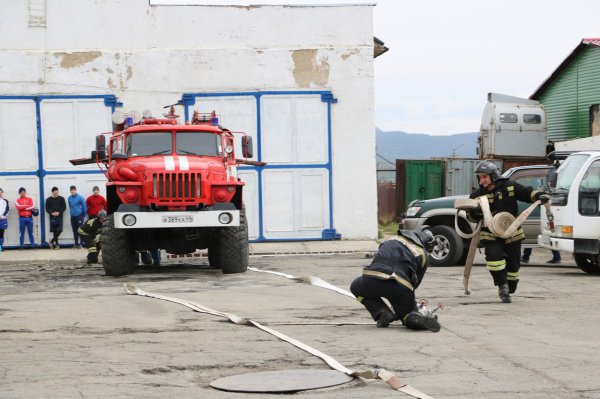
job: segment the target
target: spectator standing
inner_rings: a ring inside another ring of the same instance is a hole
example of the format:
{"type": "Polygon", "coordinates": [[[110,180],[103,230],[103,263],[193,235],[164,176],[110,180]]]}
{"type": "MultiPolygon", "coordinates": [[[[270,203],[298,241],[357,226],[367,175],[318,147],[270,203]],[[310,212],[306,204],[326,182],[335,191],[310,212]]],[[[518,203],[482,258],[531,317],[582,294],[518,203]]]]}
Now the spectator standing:
{"type": "Polygon", "coordinates": [[[53,234],[53,238],[49,243],[51,249],[60,249],[58,239],[63,230],[63,215],[66,210],[66,203],[64,197],[59,195],[59,191],[57,187],[53,187],[51,196],[46,199],[45,208],[50,217],[50,230],[53,234]]]}
{"type": "Polygon", "coordinates": [[[31,248],[35,245],[33,234],[33,215],[32,211],[36,208],[33,199],[27,196],[26,188],[20,187],[19,190],[19,198],[15,202],[19,217],[19,225],[20,237],[19,239],[20,249],[23,249],[24,245],[24,237],[25,231],[27,229],[31,248]]]}
{"type": "MultiPolygon", "coordinates": [[[[552,255],[553,255],[552,259],[546,262],[546,263],[551,264],[556,264],[561,263],[561,256],[559,251],[553,250],[552,251],[552,255]]],[[[532,248],[524,248],[523,253],[521,259],[521,263],[529,263],[529,259],[531,255],[532,251],[532,248]]]]}
{"type": "Polygon", "coordinates": [[[103,210],[107,211],[107,202],[105,198],[100,194],[100,190],[98,186],[93,186],[93,194],[89,196],[86,200],[87,212],[89,219],[92,219],[97,217],[99,211],[103,210]]]}
{"type": "Polygon", "coordinates": [[[70,188],[71,195],[68,198],[69,207],[71,216],[71,225],[73,233],[74,239],[75,248],[80,250],[81,246],[78,230],[84,223],[85,216],[87,212],[87,207],[85,202],[85,198],[81,195],[77,193],[77,188],[73,184],[70,188]]]}
{"type": "Polygon", "coordinates": [[[7,217],[9,212],[9,202],[3,196],[3,191],[0,187],[0,253],[4,242],[4,232],[8,227],[8,221],[7,217]]]}

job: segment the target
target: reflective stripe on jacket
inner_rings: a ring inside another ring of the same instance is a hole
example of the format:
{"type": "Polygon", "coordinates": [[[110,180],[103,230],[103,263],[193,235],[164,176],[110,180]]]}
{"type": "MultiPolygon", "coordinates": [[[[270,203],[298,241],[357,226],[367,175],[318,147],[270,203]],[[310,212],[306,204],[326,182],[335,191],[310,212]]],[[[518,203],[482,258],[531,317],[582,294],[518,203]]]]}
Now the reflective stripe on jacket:
{"type": "Polygon", "coordinates": [[[371,264],[364,267],[362,274],[366,277],[376,278],[386,280],[394,280],[398,283],[412,290],[416,289],[423,279],[427,266],[427,256],[423,248],[407,238],[401,236],[397,236],[388,240],[381,244],[378,251],[371,264]]]}

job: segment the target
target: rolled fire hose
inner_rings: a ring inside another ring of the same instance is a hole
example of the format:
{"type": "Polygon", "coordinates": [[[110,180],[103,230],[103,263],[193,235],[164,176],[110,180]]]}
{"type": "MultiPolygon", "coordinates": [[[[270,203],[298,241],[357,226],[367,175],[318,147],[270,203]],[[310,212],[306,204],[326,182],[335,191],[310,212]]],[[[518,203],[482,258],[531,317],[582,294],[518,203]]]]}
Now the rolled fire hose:
{"type": "MultiPolygon", "coordinates": [[[[539,199],[526,209],[516,218],[511,214],[507,212],[500,212],[496,215],[492,215],[490,210],[488,197],[484,195],[474,199],[459,199],[455,200],[455,207],[457,210],[455,217],[455,229],[461,237],[467,239],[471,238],[471,242],[465,265],[463,276],[463,282],[465,295],[470,295],[471,291],[468,285],[476,249],[479,242],[479,235],[482,225],[488,228],[493,235],[502,238],[508,238],[513,236],[515,232],[524,221],[541,202],[539,199]],[[483,221],[479,221],[473,233],[469,234],[461,231],[458,225],[458,212],[461,210],[471,210],[479,207],[481,208],[483,215],[483,221]]],[[[545,204],[547,211],[550,209],[550,203],[545,204]]]]}
{"type": "Polygon", "coordinates": [[[349,369],[330,356],[304,343],[263,325],[253,320],[241,317],[233,314],[211,309],[200,304],[182,299],[147,292],[134,286],[133,284],[127,283],[124,290],[129,294],[143,296],[173,302],[187,307],[197,312],[208,314],[225,318],[237,325],[253,326],[278,338],[293,345],[302,350],[322,359],[327,365],[333,369],[353,377],[358,377],[371,380],[379,378],[383,380],[395,390],[402,392],[419,399],[433,399],[432,397],[405,383],[397,376],[392,372],[384,369],[362,370],[363,371],[349,369]]]}

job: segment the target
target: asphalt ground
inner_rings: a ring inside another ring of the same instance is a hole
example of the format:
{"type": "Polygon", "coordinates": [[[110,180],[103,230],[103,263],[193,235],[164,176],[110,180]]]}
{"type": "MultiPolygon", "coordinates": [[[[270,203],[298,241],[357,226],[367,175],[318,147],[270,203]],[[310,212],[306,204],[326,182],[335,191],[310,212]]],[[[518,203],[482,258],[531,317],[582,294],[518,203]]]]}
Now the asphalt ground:
{"type": "MultiPolygon", "coordinates": [[[[345,366],[357,370],[382,368],[395,372],[401,379],[435,398],[600,398],[600,370],[598,330],[600,326],[598,278],[581,272],[569,258],[560,265],[546,265],[550,251],[534,250],[530,264],[521,268],[521,282],[512,304],[501,304],[479,254],[471,278],[472,296],[462,294],[462,267],[430,268],[416,296],[446,305],[439,314],[442,330],[438,333],[410,331],[394,322],[388,329],[377,329],[359,302],[332,291],[257,272],[227,275],[209,267],[205,258],[168,259],[159,267],[139,267],[133,275],[116,278],[104,276],[100,265],[84,265],[85,251],[63,250],[4,251],[0,257],[0,398],[103,398],[110,397],[159,398],[169,397],[194,398],[286,397],[290,395],[233,393],[215,390],[208,385],[217,378],[250,372],[298,369],[329,369],[321,360],[252,327],[234,325],[223,318],[194,312],[180,305],[155,299],[124,294],[123,285],[130,282],[147,291],[192,301],[211,308],[254,319],[330,355],[345,366]]],[[[354,246],[313,248],[310,243],[284,250],[254,250],[250,266],[301,276],[314,275],[346,289],[362,268],[376,243],[354,246]]],[[[357,380],[337,387],[299,392],[293,396],[312,398],[385,398],[406,397],[380,381],[368,382],[357,380]]]]}

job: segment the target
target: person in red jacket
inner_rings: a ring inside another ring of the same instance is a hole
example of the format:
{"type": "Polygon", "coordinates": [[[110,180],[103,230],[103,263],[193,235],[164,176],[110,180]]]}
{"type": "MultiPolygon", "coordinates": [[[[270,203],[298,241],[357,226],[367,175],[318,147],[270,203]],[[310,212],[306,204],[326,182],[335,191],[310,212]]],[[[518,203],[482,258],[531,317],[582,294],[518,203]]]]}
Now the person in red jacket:
{"type": "Polygon", "coordinates": [[[97,217],[99,211],[103,210],[107,211],[107,203],[105,198],[100,194],[100,190],[98,186],[93,186],[93,194],[89,196],[86,200],[86,204],[88,212],[89,220],[97,217]]]}
{"type": "Polygon", "coordinates": [[[19,190],[19,198],[15,202],[16,207],[18,211],[19,219],[20,241],[20,249],[23,249],[24,243],[24,239],[25,229],[27,229],[31,248],[35,245],[33,234],[33,216],[32,212],[35,208],[34,202],[32,198],[27,196],[26,189],[22,187],[19,190]]]}

